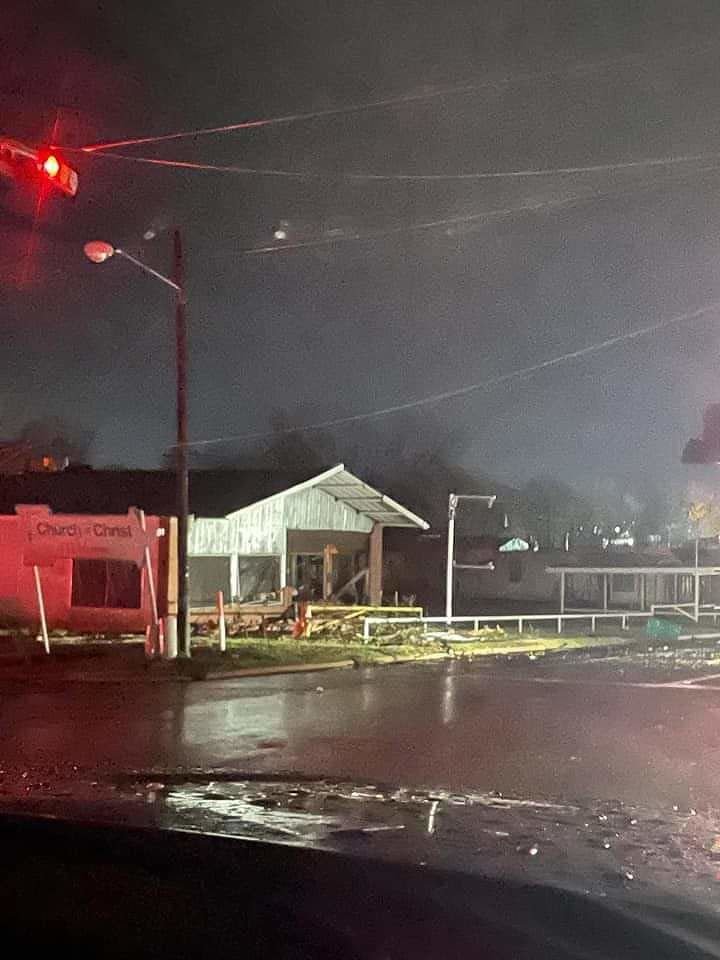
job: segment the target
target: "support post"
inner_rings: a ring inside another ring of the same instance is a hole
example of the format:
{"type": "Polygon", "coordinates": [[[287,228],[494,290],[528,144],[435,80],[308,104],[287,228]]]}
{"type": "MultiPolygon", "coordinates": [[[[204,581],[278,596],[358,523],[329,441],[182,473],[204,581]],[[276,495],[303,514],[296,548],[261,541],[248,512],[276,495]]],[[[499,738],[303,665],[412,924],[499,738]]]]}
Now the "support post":
{"type": "Polygon", "coordinates": [[[646,597],[647,589],[646,578],[646,574],[640,574],[640,610],[645,612],[646,606],[646,597]]]}
{"type": "Polygon", "coordinates": [[[378,606],[382,604],[383,585],[382,581],[383,553],[383,528],[382,524],[375,522],[369,537],[368,578],[368,592],[371,605],[378,606]]]}
{"type": "Polygon", "coordinates": [[[219,649],[221,653],[225,653],[227,648],[226,639],[226,624],[224,606],[224,595],[222,590],[217,592],[216,599],[218,615],[218,625],[219,649]]]}
{"type": "Polygon", "coordinates": [[[323,600],[326,601],[331,598],[333,591],[334,565],[334,558],[337,553],[337,549],[333,544],[328,544],[324,547],[323,554],[323,584],[322,588],[323,600]]]}
{"type": "Polygon", "coordinates": [[[50,654],[49,638],[44,600],[40,575],[39,567],[35,564],[33,568],[38,604],[43,642],[46,654],[50,654]]]}
{"type": "Polygon", "coordinates": [[[604,572],[603,577],[603,609],[606,613],[608,609],[608,574],[604,572]]]}
{"type": "MultiPolygon", "coordinates": [[[[156,588],[152,564],[151,552],[147,543],[144,549],[144,566],[150,597],[152,622],[149,628],[148,642],[146,642],[146,655],[152,658],[161,655],[160,623],[156,588]]],[[[142,531],[147,532],[145,512],[141,509],[137,512],[142,531]]]]}
{"type": "Polygon", "coordinates": [[[281,591],[287,587],[288,583],[288,564],[287,541],[287,533],[286,531],[285,544],[280,556],[279,587],[281,591]]]}
{"type": "Polygon", "coordinates": [[[189,593],[188,535],[189,529],[189,475],[188,471],[187,352],[186,296],[184,289],[184,263],[181,233],[177,228],[174,232],[174,280],[178,288],[176,303],[176,399],[177,429],[176,462],[178,534],[178,596],[177,629],[180,652],[185,658],[191,656],[189,593]]]}
{"type": "Polygon", "coordinates": [[[696,623],[699,623],[700,593],[700,577],[697,567],[694,573],[694,619],[696,623]]]}
{"type": "Polygon", "coordinates": [[[563,614],[565,613],[566,579],[566,573],[563,571],[560,576],[560,613],[563,614]]]}
{"type": "Polygon", "coordinates": [[[169,660],[177,659],[178,652],[177,616],[173,614],[167,616],[165,626],[165,658],[169,660]]]}
{"type": "Polygon", "coordinates": [[[165,548],[167,552],[167,563],[164,581],[164,589],[166,597],[166,615],[164,627],[164,635],[163,658],[173,660],[178,657],[177,601],[178,578],[177,567],[178,554],[177,543],[178,533],[176,517],[168,517],[167,522],[167,530],[165,540],[165,548]]]}
{"type": "Polygon", "coordinates": [[[450,625],[453,612],[453,597],[454,563],[455,522],[457,507],[457,496],[451,493],[449,497],[448,512],[447,553],[446,566],[446,612],[447,624],[450,625]]]}

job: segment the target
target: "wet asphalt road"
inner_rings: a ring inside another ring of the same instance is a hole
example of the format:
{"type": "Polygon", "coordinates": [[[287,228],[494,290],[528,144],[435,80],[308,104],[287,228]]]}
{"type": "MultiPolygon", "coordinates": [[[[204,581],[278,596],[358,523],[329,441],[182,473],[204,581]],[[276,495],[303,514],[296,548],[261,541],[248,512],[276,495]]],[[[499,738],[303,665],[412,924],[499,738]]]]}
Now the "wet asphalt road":
{"type": "Polygon", "coordinates": [[[74,683],[63,687],[0,684],[0,762],[12,769],[74,764],[100,778],[124,771],[228,770],[242,774],[293,775],[412,788],[501,792],[507,796],[575,802],[587,799],[713,809],[720,791],[720,675],[703,679],[680,670],[669,677],[653,669],[628,670],[615,664],[513,664],[505,667],[456,662],[200,683],[74,683]]]}

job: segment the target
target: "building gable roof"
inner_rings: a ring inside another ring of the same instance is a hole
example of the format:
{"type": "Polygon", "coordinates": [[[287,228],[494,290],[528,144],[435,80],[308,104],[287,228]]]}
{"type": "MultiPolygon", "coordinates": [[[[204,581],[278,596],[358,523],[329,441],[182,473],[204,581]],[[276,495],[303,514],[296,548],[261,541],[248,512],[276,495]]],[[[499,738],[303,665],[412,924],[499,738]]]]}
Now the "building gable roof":
{"type": "MultiPolygon", "coordinates": [[[[56,513],[125,514],[130,507],[138,507],[148,514],[164,516],[176,514],[175,473],[167,470],[96,470],[89,468],[71,468],[56,473],[29,473],[0,476],[0,514],[13,514],[18,504],[46,504],[56,513]]],[[[299,483],[297,477],[283,472],[255,470],[196,470],[190,472],[190,511],[198,517],[224,517],[257,503],[312,487],[319,489],[374,521],[390,526],[401,526],[427,529],[427,523],[388,497],[366,484],[340,464],[299,483]]]]}
{"type": "Polygon", "coordinates": [[[319,489],[337,501],[378,523],[391,527],[410,527],[425,530],[429,527],[428,523],[392,499],[373,488],[345,468],[344,464],[339,464],[323,472],[264,499],[265,501],[298,493],[309,488],[319,489]]]}

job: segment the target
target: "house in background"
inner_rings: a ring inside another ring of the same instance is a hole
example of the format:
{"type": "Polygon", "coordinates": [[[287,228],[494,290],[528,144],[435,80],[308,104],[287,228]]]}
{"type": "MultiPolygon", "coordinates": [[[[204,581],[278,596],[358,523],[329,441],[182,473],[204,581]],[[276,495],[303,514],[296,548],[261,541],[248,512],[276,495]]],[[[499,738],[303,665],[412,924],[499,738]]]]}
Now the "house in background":
{"type": "MultiPolygon", "coordinates": [[[[454,575],[455,610],[458,615],[478,613],[491,609],[511,610],[514,606],[552,604],[558,595],[558,579],[546,571],[548,559],[567,558],[567,553],[560,551],[535,551],[527,540],[518,536],[483,536],[458,537],[455,544],[455,559],[457,564],[480,567],[492,562],[494,569],[456,569],[454,575]]],[[[444,611],[447,544],[446,535],[398,530],[389,532],[386,539],[385,564],[385,589],[388,594],[396,592],[400,600],[413,600],[433,614],[440,614],[444,611]]]]}
{"type": "MultiPolygon", "coordinates": [[[[460,615],[522,611],[547,612],[579,610],[648,610],[654,604],[690,604],[694,602],[694,566],[688,550],[673,551],[661,546],[641,552],[622,548],[572,547],[568,550],[534,550],[530,541],[518,536],[496,537],[463,537],[456,542],[456,561],[472,567],[492,563],[493,569],[457,569],[454,578],[455,612],[460,615]]],[[[385,585],[388,592],[397,590],[399,597],[411,598],[434,614],[443,613],[446,560],[446,537],[442,534],[420,534],[399,530],[388,533],[385,557],[385,585]]],[[[716,543],[705,546],[700,555],[699,603],[720,603],[720,549],[716,543]]]]}

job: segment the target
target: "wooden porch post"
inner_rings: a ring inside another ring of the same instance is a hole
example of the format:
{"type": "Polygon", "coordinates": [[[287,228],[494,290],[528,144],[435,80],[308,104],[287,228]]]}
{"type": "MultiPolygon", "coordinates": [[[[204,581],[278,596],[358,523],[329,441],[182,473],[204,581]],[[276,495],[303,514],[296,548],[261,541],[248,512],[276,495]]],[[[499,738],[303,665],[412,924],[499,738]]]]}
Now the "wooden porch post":
{"type": "Polygon", "coordinates": [[[602,575],[603,579],[603,610],[606,611],[608,610],[608,575],[609,574],[605,573],[602,575]]]}
{"type": "Polygon", "coordinates": [[[563,614],[565,613],[566,581],[566,575],[564,571],[562,571],[560,577],[560,613],[563,614]]]}
{"type": "Polygon", "coordinates": [[[368,579],[368,591],[371,605],[381,605],[383,588],[382,582],[383,554],[383,528],[382,524],[375,522],[369,536],[368,579]]]}
{"type": "Polygon", "coordinates": [[[336,547],[331,544],[327,544],[324,549],[323,554],[323,600],[327,600],[331,597],[333,590],[334,558],[338,551],[336,547]]]}

